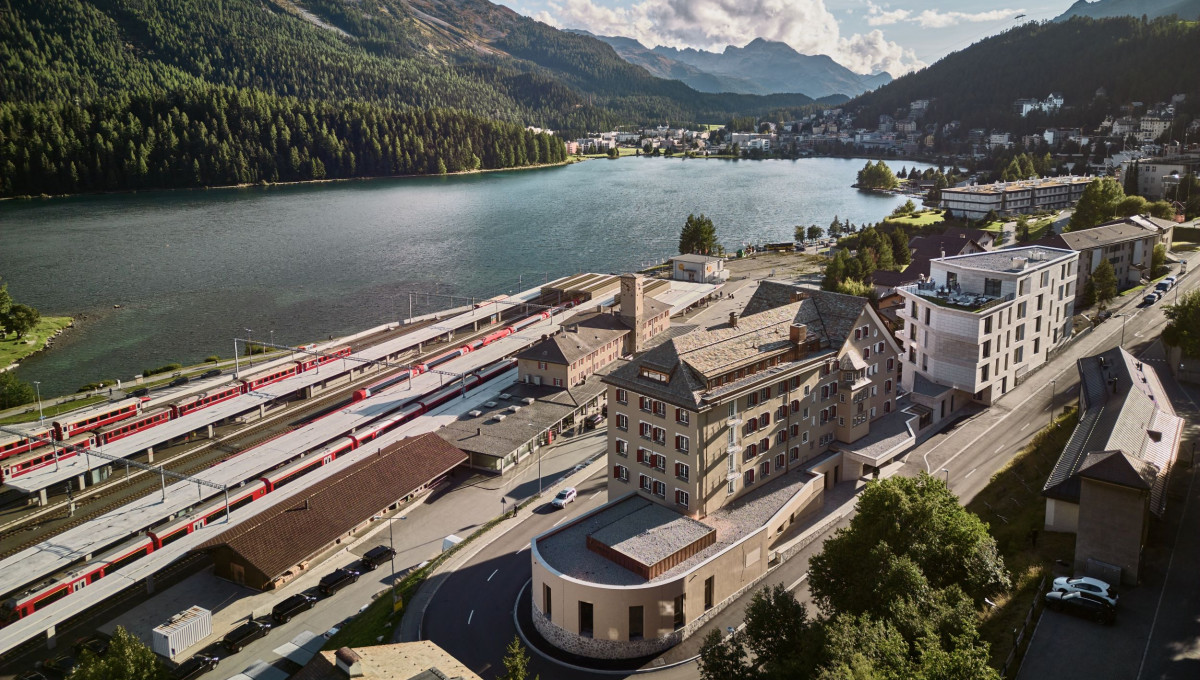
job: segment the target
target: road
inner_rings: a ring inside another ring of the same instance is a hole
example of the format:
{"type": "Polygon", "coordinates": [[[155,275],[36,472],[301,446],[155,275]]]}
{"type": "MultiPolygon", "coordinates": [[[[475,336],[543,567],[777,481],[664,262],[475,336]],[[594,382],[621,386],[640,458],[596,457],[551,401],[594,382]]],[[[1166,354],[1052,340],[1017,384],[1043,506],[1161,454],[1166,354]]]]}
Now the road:
{"type": "MultiPolygon", "coordinates": [[[[1120,343],[1125,322],[1125,347],[1136,354],[1157,338],[1166,322],[1162,302],[1143,308],[1134,299],[1114,301],[1114,310],[1130,316],[1114,318],[1081,337],[988,410],[926,440],[907,455],[898,474],[915,475],[922,471],[946,475],[952,489],[965,503],[971,500],[990,480],[1052,417],[1077,400],[1078,380],[1075,363],[1078,358],[1102,352],[1120,343]]],[[[603,472],[580,486],[580,501],[564,512],[536,514],[467,561],[440,588],[425,616],[424,637],[437,643],[485,678],[496,677],[505,646],[516,633],[512,615],[518,594],[531,575],[527,545],[534,536],[605,501],[603,472]]],[[[806,551],[783,564],[764,581],[763,586],[778,583],[795,588],[800,601],[810,602],[803,580],[809,555],[821,548],[819,540],[806,551]]],[[[544,680],[559,678],[608,678],[629,676],[623,672],[589,673],[565,667],[534,654],[530,669],[544,680]]],[[[711,627],[720,630],[736,624],[750,593],[690,639],[701,638],[711,627]]],[[[653,673],[654,677],[669,680],[698,677],[694,662],[653,673]]],[[[1196,288],[1200,278],[1187,275],[1180,284],[1183,292],[1196,288]]]]}

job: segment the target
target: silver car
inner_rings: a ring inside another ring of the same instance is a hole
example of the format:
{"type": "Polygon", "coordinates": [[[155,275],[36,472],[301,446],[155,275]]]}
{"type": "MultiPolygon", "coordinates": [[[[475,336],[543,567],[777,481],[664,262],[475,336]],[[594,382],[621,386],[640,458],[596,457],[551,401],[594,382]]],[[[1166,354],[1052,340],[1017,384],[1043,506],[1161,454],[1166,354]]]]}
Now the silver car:
{"type": "Polygon", "coordinates": [[[1054,580],[1052,590],[1062,593],[1078,592],[1107,602],[1114,607],[1118,604],[1118,594],[1108,583],[1091,577],[1059,577],[1054,580]]]}

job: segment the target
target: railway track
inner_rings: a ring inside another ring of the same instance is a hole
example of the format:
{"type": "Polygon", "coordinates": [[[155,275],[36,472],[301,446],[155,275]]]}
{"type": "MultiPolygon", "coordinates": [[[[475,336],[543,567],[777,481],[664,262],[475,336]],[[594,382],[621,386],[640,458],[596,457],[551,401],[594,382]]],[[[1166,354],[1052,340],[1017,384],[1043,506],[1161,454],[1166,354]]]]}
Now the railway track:
{"type": "MultiPolygon", "coordinates": [[[[263,420],[241,427],[231,425],[232,432],[178,451],[165,460],[163,455],[180,444],[155,452],[165,469],[182,474],[193,474],[238,455],[264,442],[304,426],[315,416],[335,409],[348,402],[354,389],[396,374],[399,370],[384,370],[334,388],[312,400],[297,400],[301,406],[287,407],[263,420]]],[[[60,511],[14,520],[0,534],[0,559],[10,556],[160,489],[161,480],[149,471],[127,471],[126,475],[97,485],[80,500],[69,494],[58,494],[59,500],[50,507],[60,511]]],[[[451,341],[425,345],[422,352],[409,358],[412,362],[435,355],[447,348],[482,337],[504,321],[503,312],[499,324],[491,324],[467,335],[456,337],[451,341]]],[[[351,344],[355,352],[390,340],[436,322],[432,319],[374,336],[368,341],[351,344]]]]}

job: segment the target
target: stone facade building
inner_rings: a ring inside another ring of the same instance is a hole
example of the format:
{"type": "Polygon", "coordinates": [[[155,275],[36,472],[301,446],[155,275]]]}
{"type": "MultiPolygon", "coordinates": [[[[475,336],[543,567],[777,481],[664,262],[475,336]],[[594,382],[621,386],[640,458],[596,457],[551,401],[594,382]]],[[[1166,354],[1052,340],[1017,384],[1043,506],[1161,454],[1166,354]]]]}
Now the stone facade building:
{"type": "Polygon", "coordinates": [[[970,399],[989,406],[1015,386],[1031,370],[1045,362],[1050,352],[1068,340],[1072,332],[1077,254],[1070,250],[1032,246],[934,259],[928,281],[896,289],[906,302],[898,315],[906,326],[898,334],[907,364],[903,384],[915,402],[934,409],[939,420],[970,399]]]}
{"type": "Polygon", "coordinates": [[[609,503],[533,539],[533,621],[544,637],[566,650],[587,656],[628,658],[658,652],[686,637],[789,554],[789,527],[820,506],[825,489],[843,478],[855,478],[912,445],[915,417],[896,401],[900,367],[897,343],[866,299],[768,281],[762,283],[740,317],[733,315],[729,322],[669,339],[603,378],[608,385],[609,503]]]}
{"type": "Polygon", "coordinates": [[[1142,279],[1152,279],[1152,259],[1155,246],[1160,244],[1169,250],[1172,244],[1175,222],[1146,216],[1134,216],[1108,222],[1093,228],[1056,235],[1039,240],[1038,244],[1056,248],[1065,248],[1079,253],[1079,272],[1076,284],[1076,298],[1081,297],[1091,275],[1103,260],[1108,260],[1113,267],[1119,290],[1138,285],[1142,279]]]}

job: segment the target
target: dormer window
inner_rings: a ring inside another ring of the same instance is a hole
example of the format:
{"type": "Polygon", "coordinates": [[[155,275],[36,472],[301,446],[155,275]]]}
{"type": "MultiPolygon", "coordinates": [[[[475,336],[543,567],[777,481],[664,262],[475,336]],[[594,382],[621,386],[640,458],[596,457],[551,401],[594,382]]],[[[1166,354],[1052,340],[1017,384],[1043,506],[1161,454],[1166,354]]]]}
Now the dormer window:
{"type": "Polygon", "coordinates": [[[641,367],[639,373],[640,377],[656,381],[662,383],[669,383],[669,374],[645,367],[641,367]]]}

